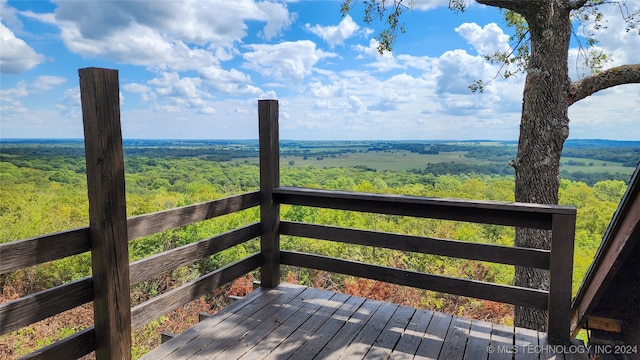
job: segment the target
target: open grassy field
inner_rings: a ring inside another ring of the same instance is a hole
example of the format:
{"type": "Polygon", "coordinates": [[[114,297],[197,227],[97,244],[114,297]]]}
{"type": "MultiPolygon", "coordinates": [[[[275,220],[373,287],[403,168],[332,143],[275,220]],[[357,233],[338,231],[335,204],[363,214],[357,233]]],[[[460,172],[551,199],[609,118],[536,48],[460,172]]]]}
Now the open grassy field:
{"type": "Polygon", "coordinates": [[[561,160],[561,170],[565,170],[571,172],[577,172],[594,173],[598,172],[609,173],[618,173],[632,175],[634,168],[630,167],[625,167],[619,162],[615,162],[592,159],[585,158],[563,157],[561,160]],[[582,163],[585,165],[575,165],[578,163],[582,163]]]}
{"type": "Polygon", "coordinates": [[[487,161],[480,161],[465,157],[465,152],[449,152],[437,154],[423,154],[413,153],[406,151],[399,151],[379,152],[370,151],[361,153],[345,153],[332,156],[316,156],[312,153],[307,156],[307,159],[301,156],[281,156],[281,163],[285,165],[293,161],[295,167],[305,167],[311,165],[318,167],[343,167],[364,166],[381,171],[386,170],[406,170],[424,168],[428,163],[453,162],[469,164],[487,164],[491,162],[487,161]]]}

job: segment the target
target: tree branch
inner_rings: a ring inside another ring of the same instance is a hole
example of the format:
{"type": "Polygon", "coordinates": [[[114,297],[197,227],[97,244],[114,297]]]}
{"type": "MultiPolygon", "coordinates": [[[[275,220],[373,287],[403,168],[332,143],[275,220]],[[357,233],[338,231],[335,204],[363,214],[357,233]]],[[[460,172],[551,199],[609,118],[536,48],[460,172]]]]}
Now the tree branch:
{"type": "Polygon", "coordinates": [[[571,9],[576,10],[580,8],[586,4],[588,0],[575,0],[569,2],[570,6],[571,9]]]}
{"type": "Polygon", "coordinates": [[[614,86],[635,83],[640,83],[640,64],[632,64],[630,65],[625,65],[609,69],[586,77],[571,84],[568,96],[568,106],[597,92],[614,86]]]}
{"type": "Polygon", "coordinates": [[[475,0],[479,3],[485,5],[497,7],[514,11],[518,13],[522,14],[524,10],[525,10],[533,5],[541,3],[539,1],[525,0],[475,0]]]}

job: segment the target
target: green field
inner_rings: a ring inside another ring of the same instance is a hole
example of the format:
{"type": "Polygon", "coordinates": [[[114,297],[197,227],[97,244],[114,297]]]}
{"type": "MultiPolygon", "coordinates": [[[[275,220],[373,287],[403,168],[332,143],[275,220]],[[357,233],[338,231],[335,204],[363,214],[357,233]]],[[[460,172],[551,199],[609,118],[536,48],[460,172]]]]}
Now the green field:
{"type": "Polygon", "coordinates": [[[617,173],[631,175],[633,172],[634,168],[622,166],[623,163],[584,158],[564,157],[561,160],[561,170],[565,170],[571,172],[599,173],[617,173]],[[571,165],[570,162],[583,163],[586,165],[571,165]]]}
{"type": "Polygon", "coordinates": [[[421,154],[404,151],[376,152],[371,151],[362,153],[352,153],[338,154],[334,156],[321,156],[320,159],[312,153],[308,155],[307,159],[301,156],[281,156],[281,165],[288,165],[290,161],[294,161],[294,167],[304,167],[312,165],[318,167],[343,167],[364,166],[381,171],[386,170],[408,170],[412,169],[423,168],[430,163],[452,162],[468,164],[487,164],[491,162],[487,161],[479,161],[476,159],[468,158],[464,156],[466,152],[451,152],[436,154],[421,154]]]}

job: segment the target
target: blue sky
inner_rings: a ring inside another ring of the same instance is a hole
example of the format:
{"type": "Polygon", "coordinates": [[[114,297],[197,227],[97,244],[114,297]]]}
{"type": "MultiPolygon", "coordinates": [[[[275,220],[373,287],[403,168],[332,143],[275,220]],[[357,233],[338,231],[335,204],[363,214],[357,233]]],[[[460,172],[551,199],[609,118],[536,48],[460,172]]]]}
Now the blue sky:
{"type": "MultiPolygon", "coordinates": [[[[448,0],[416,0],[414,9],[403,16],[408,33],[400,35],[392,53],[377,54],[375,36],[381,26],[363,24],[361,7],[341,18],[339,1],[254,1],[250,0],[138,1],[14,1],[0,0],[0,96],[0,138],[81,138],[82,130],[77,69],[90,66],[119,69],[123,134],[124,138],[244,139],[257,137],[257,99],[274,98],[280,100],[281,139],[439,139],[478,139],[517,140],[524,76],[493,81],[483,94],[473,94],[467,88],[475,79],[488,80],[496,76],[497,66],[487,63],[481,55],[508,48],[509,29],[505,27],[499,10],[474,3],[461,15],[447,9],[448,0]]],[[[640,85],[626,85],[603,91],[570,107],[570,138],[640,139],[640,85]]],[[[610,21],[599,33],[601,49],[614,57],[609,66],[640,62],[640,37],[637,32],[627,32],[616,8],[602,8],[610,21]]],[[[577,46],[570,51],[570,69],[574,79],[582,72],[576,65],[577,46]]],[[[640,8],[640,0],[629,0],[630,9],[640,8]]]]}

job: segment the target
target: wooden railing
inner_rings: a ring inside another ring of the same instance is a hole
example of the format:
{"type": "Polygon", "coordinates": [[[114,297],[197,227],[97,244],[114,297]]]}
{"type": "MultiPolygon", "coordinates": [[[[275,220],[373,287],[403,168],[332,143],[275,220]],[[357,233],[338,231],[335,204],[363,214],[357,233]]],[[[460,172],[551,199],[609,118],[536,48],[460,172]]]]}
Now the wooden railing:
{"type": "MultiPolygon", "coordinates": [[[[0,336],[94,300],[93,277],[87,277],[82,279],[0,304],[0,336]]],[[[189,264],[260,236],[260,228],[258,222],[237,229],[145,258],[130,264],[130,285],[134,285],[158,275],[189,264]]],[[[133,329],[143,326],[160,317],[203,295],[211,292],[222,285],[258,268],[260,264],[259,253],[246,258],[210,273],[132,308],[131,313],[131,325],[133,329]]],[[[128,241],[258,206],[258,191],[226,198],[131,218],[127,219],[128,241]]],[[[90,250],[89,227],[4,244],[0,244],[0,275],[38,264],[79,254],[90,250]]],[[[94,326],[31,354],[24,358],[77,358],[96,350],[94,326]]],[[[101,271],[94,264],[93,272],[101,271]]]]}
{"type": "Polygon", "coordinates": [[[274,100],[259,100],[260,174],[260,191],[126,219],[124,199],[124,169],[119,117],[117,71],[91,68],[80,70],[90,212],[90,227],[0,245],[0,274],[89,251],[92,252],[92,276],[8,302],[0,304],[0,335],[7,333],[94,300],[95,325],[26,356],[25,358],[77,358],[95,350],[97,359],[131,359],[131,329],[142,326],[238,277],[259,268],[262,287],[276,287],[280,281],[280,265],[289,265],[318,269],[402,285],[548,310],[548,338],[551,343],[568,343],[574,231],[576,210],[568,207],[371,194],[279,187],[278,103],[274,100]],[[552,234],[551,250],[499,246],[286,221],[280,220],[280,204],[461,221],[550,230],[552,234]],[[442,276],[315,255],[280,250],[280,234],[347,243],[544,269],[550,272],[549,290],[531,289],[442,276]],[[250,208],[260,205],[260,222],[249,225],[131,263],[128,259],[128,241],[149,235],[250,208]],[[158,275],[258,237],[262,240],[260,253],[254,254],[131,308],[129,287],[158,275]]]}
{"type": "Polygon", "coordinates": [[[255,223],[186,245],[131,263],[128,259],[128,241],[258,206],[261,194],[257,191],[226,198],[126,219],[124,199],[124,163],[117,100],[119,96],[117,71],[102,69],[82,69],[80,72],[87,157],[87,182],[89,194],[90,226],[78,229],[7,243],[0,244],[0,274],[91,251],[93,276],[88,277],[0,304],[0,336],[44,319],[93,301],[95,325],[28,355],[24,359],[39,359],[78,358],[95,350],[98,359],[131,359],[131,330],[140,327],[229,282],[260,267],[262,260],[259,253],[253,254],[131,308],[130,303],[130,286],[212,255],[260,236],[260,223],[255,223]],[[100,290],[96,284],[103,283],[100,290]]]}
{"type": "Polygon", "coordinates": [[[503,246],[362,230],[296,222],[280,221],[279,234],[406,251],[550,270],[550,290],[533,289],[437,275],[297,252],[281,251],[280,256],[281,264],[310,268],[360,277],[429,290],[548,310],[548,340],[554,343],[565,343],[569,341],[569,317],[570,309],[575,209],[566,207],[447,199],[435,199],[407,196],[398,196],[279,187],[274,190],[274,197],[277,203],[374,213],[542,229],[552,231],[552,251],[548,250],[503,246]]]}

